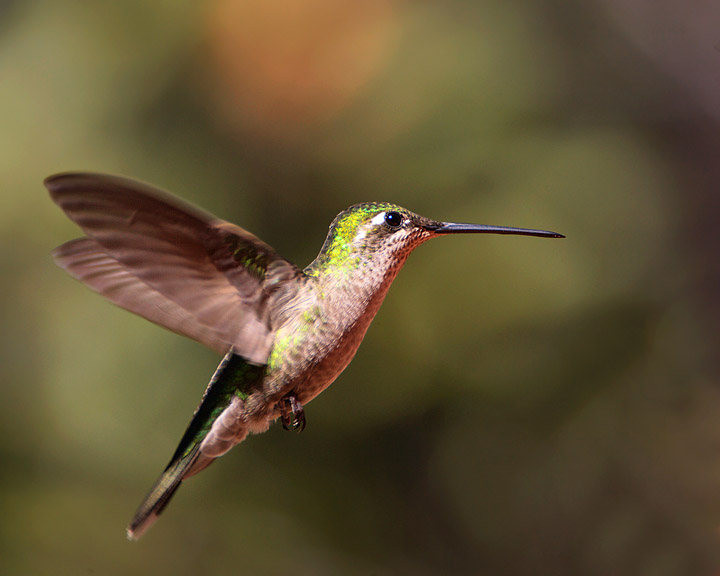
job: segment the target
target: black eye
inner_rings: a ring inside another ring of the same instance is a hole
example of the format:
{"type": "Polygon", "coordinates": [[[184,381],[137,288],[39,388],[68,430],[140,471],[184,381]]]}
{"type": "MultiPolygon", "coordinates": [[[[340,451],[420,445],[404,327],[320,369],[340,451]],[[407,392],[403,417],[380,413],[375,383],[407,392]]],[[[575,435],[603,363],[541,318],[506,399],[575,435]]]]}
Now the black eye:
{"type": "Polygon", "coordinates": [[[400,213],[395,211],[385,213],[385,222],[390,226],[394,228],[399,226],[402,224],[403,218],[400,213]]]}

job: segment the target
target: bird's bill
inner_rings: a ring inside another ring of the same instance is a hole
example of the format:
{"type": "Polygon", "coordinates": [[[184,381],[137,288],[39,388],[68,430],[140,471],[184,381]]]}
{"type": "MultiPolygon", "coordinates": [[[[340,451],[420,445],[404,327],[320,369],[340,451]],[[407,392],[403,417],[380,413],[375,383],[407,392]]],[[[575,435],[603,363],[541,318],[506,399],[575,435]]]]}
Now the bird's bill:
{"type": "Polygon", "coordinates": [[[462,223],[444,222],[440,222],[438,227],[433,230],[436,234],[453,234],[476,233],[535,236],[539,237],[558,238],[564,238],[565,236],[555,232],[542,230],[495,226],[462,223]]]}

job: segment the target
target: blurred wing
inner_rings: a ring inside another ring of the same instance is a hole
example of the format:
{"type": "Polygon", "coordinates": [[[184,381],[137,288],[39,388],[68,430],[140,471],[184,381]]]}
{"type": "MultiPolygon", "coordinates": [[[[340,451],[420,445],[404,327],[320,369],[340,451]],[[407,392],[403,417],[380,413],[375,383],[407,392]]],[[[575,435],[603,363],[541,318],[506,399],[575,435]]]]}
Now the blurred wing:
{"type": "Polygon", "coordinates": [[[57,248],[53,253],[54,261],[72,276],[103,296],[109,301],[150,321],[202,343],[221,354],[227,352],[229,345],[223,335],[213,328],[203,324],[189,312],[132,274],[117,261],[108,255],[99,244],[90,238],[79,238],[57,248]]]}
{"type": "Polygon", "coordinates": [[[50,177],[45,182],[53,199],[89,237],[60,247],[54,255],[61,266],[115,303],[156,323],[197,340],[218,351],[226,351],[232,346],[236,353],[257,364],[265,364],[272,342],[266,287],[302,274],[296,267],[282,258],[269,246],[248,232],[150,186],[130,179],[90,173],[69,173],[50,177]]]}

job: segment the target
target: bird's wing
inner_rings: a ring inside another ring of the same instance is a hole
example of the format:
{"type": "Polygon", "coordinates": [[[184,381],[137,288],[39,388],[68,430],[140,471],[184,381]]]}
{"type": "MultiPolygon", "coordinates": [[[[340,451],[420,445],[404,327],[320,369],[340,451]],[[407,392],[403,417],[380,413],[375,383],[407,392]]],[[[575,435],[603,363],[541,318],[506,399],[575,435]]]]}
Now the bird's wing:
{"type": "Polygon", "coordinates": [[[264,364],[272,344],[272,330],[267,302],[268,291],[303,273],[277,254],[272,248],[248,232],[146,184],[120,177],[87,173],[69,173],[52,176],[45,181],[52,198],[89,237],[62,245],[54,254],[59,265],[116,304],[163,326],[197,340],[213,349],[223,352],[231,349],[255,364],[264,364]]]}
{"type": "Polygon", "coordinates": [[[228,343],[216,329],[202,323],[188,311],[145,283],[105,252],[99,244],[90,238],[85,237],[71,241],[57,248],[52,254],[56,263],[72,276],[103,296],[112,303],[128,310],[166,328],[200,342],[221,354],[225,353],[229,347],[228,343]]]}
{"type": "Polygon", "coordinates": [[[259,386],[264,374],[264,366],[252,365],[231,351],[226,355],[214,374],[196,411],[168,465],[139,507],[127,530],[128,538],[136,541],[156,520],[184,479],[202,470],[236,443],[242,440],[247,432],[245,421],[239,418],[231,406],[245,397],[254,387],[259,386]]]}

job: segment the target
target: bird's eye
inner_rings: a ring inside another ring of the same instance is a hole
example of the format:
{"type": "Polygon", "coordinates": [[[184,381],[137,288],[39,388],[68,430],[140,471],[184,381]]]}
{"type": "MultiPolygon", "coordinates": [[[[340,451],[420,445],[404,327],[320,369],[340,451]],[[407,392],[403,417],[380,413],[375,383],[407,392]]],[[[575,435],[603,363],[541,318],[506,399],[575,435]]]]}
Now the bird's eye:
{"type": "Polygon", "coordinates": [[[402,216],[399,212],[395,211],[390,211],[385,214],[385,222],[391,227],[395,228],[401,225],[403,220],[402,216]]]}

